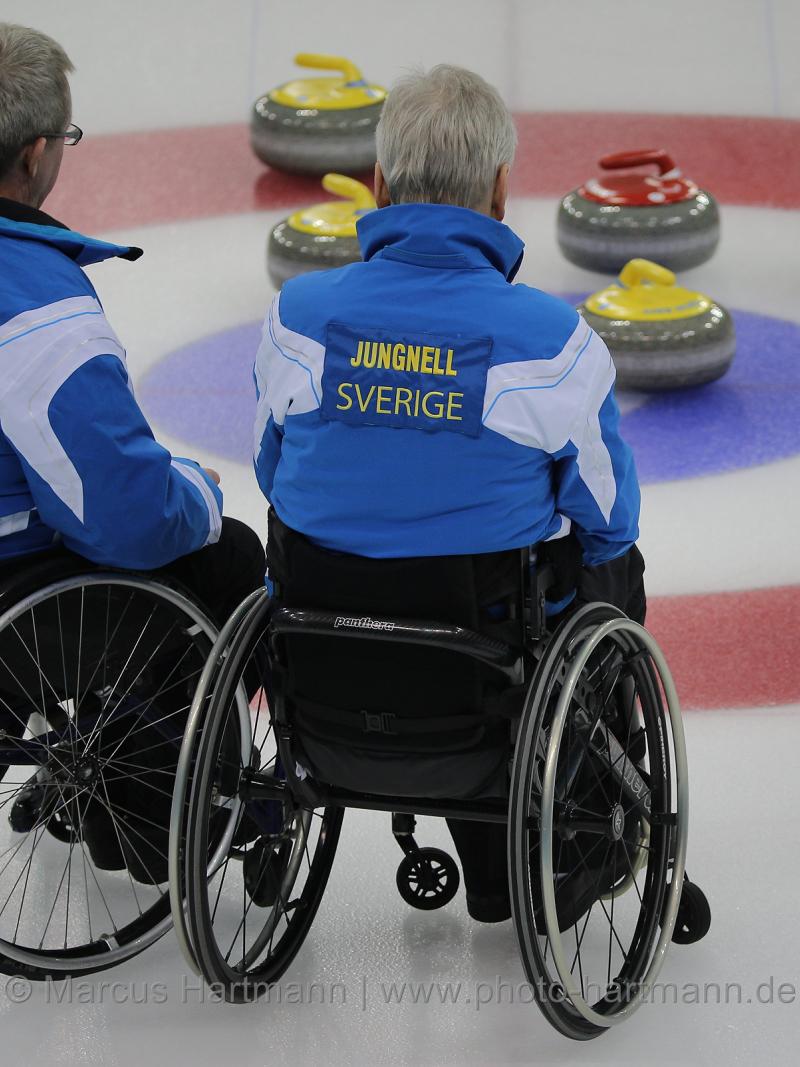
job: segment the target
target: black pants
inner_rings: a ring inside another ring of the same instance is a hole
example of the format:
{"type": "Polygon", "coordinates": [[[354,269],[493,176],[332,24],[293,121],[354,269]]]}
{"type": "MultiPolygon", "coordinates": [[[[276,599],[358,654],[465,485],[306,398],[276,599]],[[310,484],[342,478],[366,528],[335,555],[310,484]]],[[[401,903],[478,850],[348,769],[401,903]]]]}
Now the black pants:
{"type": "MultiPolygon", "coordinates": [[[[585,603],[600,601],[617,606],[636,622],[644,623],[646,603],[643,577],[644,561],[635,544],[627,553],[608,563],[593,567],[580,566],[580,549],[576,540],[570,537],[543,546],[542,555],[554,568],[557,578],[557,588],[551,596],[556,602],[574,587],[577,591],[575,601],[554,621],[555,625],[585,603]]],[[[507,827],[501,824],[448,819],[448,825],[461,861],[470,915],[484,921],[498,921],[509,917],[506,842],[507,827]]]]}
{"type": "Polygon", "coordinates": [[[266,565],[264,549],[259,538],[250,527],[236,519],[224,517],[218,542],[176,560],[154,573],[172,577],[186,588],[208,612],[212,620],[220,628],[240,602],[251,592],[263,585],[266,565]]]}

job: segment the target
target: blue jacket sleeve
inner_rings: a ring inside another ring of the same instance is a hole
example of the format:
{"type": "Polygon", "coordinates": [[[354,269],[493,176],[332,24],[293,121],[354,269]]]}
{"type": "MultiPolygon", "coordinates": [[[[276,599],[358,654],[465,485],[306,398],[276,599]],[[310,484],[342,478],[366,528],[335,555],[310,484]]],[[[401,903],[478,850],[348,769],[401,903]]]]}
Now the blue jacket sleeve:
{"type": "Polygon", "coordinates": [[[262,435],[254,463],[257,482],[262,492],[268,501],[272,502],[272,495],[274,479],[280,457],[282,433],[270,414],[262,435]]]}
{"type": "Polygon", "coordinates": [[[605,563],[626,553],[637,540],[640,505],[640,491],[632,453],[619,433],[619,412],[614,393],[615,370],[608,350],[597,334],[592,334],[580,368],[581,387],[575,419],[564,447],[554,454],[555,472],[556,510],[570,519],[583,549],[583,560],[587,567],[605,563]]]}
{"type": "Polygon", "coordinates": [[[173,457],[167,449],[158,444],[130,389],[125,365],[118,356],[99,354],[79,365],[55,392],[39,425],[41,439],[18,452],[42,521],[61,534],[64,546],[98,563],[142,570],[157,568],[218,539],[221,526],[222,493],[195,461],[173,457]]]}
{"type": "Polygon", "coordinates": [[[277,423],[273,407],[274,389],[270,389],[270,380],[275,378],[274,367],[276,359],[280,360],[280,353],[274,339],[271,323],[277,311],[280,296],[276,296],[269,310],[263,327],[262,340],[256,355],[253,375],[257,399],[257,410],[254,434],[254,467],[257,481],[264,496],[271,502],[275,475],[280,458],[285,412],[281,416],[281,423],[277,423]]]}

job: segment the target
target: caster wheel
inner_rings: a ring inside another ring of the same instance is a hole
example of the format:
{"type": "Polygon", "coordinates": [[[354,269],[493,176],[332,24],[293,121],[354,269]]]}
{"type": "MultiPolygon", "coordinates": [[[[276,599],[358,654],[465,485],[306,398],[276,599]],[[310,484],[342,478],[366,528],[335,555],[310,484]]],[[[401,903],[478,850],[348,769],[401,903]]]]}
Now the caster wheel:
{"type": "Polygon", "coordinates": [[[428,847],[419,849],[405,856],[397,869],[396,882],[401,896],[409,905],[422,910],[433,910],[444,906],[452,900],[458,889],[460,877],[457,865],[449,855],[440,849],[428,847]]]}
{"type": "Polygon", "coordinates": [[[685,880],[682,889],[672,941],[678,944],[690,944],[701,940],[708,932],[711,922],[711,913],[708,901],[704,893],[696,884],[685,880]]]}

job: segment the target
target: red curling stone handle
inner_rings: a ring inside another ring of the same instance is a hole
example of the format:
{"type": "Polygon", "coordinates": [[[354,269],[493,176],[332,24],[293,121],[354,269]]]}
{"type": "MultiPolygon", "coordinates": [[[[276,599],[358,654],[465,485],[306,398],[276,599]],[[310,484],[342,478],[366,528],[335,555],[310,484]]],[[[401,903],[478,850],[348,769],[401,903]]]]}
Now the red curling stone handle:
{"type": "Polygon", "coordinates": [[[671,156],[663,150],[644,150],[623,152],[607,155],[600,159],[599,164],[603,169],[610,170],[628,168],[646,165],[656,165],[659,169],[659,175],[663,175],[674,169],[676,165],[671,156]]]}

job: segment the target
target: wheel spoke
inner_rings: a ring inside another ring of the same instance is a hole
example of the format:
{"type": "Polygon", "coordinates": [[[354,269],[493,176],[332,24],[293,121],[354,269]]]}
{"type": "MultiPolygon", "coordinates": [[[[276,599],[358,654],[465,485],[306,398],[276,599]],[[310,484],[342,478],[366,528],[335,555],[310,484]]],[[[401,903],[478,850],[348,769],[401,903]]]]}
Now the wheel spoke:
{"type": "Polygon", "coordinates": [[[116,820],[116,816],[120,812],[155,827],[163,832],[163,826],[123,807],[117,803],[109,804],[98,796],[97,799],[112,819],[118,822],[120,831],[127,845],[148,875],[151,879],[149,883],[150,887],[158,889],[159,883],[152,880],[148,865],[143,859],[126,830],[135,835],[162,859],[167,859],[167,855],[162,849],[158,848],[140,831],[128,821],[121,818],[116,820]]]}
{"type": "MultiPolygon", "coordinates": [[[[43,718],[47,718],[47,706],[44,694],[44,683],[46,682],[54,698],[56,705],[60,702],[61,698],[48,678],[44,675],[38,653],[38,643],[36,639],[35,621],[33,626],[36,655],[32,652],[20,634],[15,623],[11,622],[10,628],[17,638],[19,643],[36,669],[41,693],[41,703],[40,712],[43,718]]],[[[34,706],[36,701],[24,690],[34,706]]],[[[19,685],[18,679],[12,674],[15,681],[19,685]]],[[[3,659],[3,666],[8,668],[3,659]]],[[[31,617],[33,622],[33,611],[31,617]]]]}
{"type": "MultiPolygon", "coordinates": [[[[105,629],[104,647],[84,688],[84,695],[91,690],[92,685],[102,664],[102,680],[101,691],[105,692],[107,688],[108,654],[117,635],[124,621],[131,603],[135,599],[134,592],[130,594],[110,636],[108,633],[110,617],[110,588],[108,586],[106,596],[105,629]]],[[[80,693],[76,686],[77,697],[75,702],[80,703],[80,693]]]]}
{"type": "MultiPolygon", "coordinates": [[[[28,870],[33,859],[34,852],[45,831],[44,823],[33,831],[33,843],[31,846],[31,854],[22,866],[22,870],[18,874],[9,894],[5,898],[3,905],[0,909],[0,917],[7,907],[19,883],[28,870]]],[[[19,842],[20,846],[28,839],[26,838],[19,842]]],[[[3,872],[9,864],[6,863],[3,872]]]]}
{"type": "MultiPolygon", "coordinates": [[[[100,780],[100,784],[105,798],[105,802],[104,806],[111,819],[117,844],[120,854],[124,856],[124,851],[121,833],[125,833],[120,828],[109,796],[105,780],[101,773],[100,780]]],[[[126,865],[125,870],[139,917],[143,916],[143,911],[132,875],[126,865]]],[[[106,911],[111,912],[106,904],[106,911]]],[[[127,843],[130,844],[126,836],[127,843]]]]}
{"type": "Polygon", "coordinates": [[[71,858],[71,851],[65,865],[58,883],[53,901],[43,933],[40,945],[44,944],[50,925],[52,921],[67,871],[71,858]]]}
{"type": "MultiPolygon", "coordinates": [[[[144,625],[117,679],[111,688],[101,708],[101,714],[94,725],[83,752],[87,751],[99,724],[101,729],[104,721],[104,716],[107,711],[109,720],[112,716],[129,694],[154,657],[163,646],[176,624],[173,623],[168,633],[141,667],[124,692],[119,697],[114,707],[109,709],[108,705],[123,677],[127,668],[158,609],[154,608],[144,625]]],[[[183,652],[184,657],[190,649],[187,647],[183,652]]],[[[119,744],[121,745],[127,737],[127,733],[119,744]]],[[[169,678],[177,667],[177,664],[170,673],[169,678]]],[[[149,706],[148,702],[143,702],[145,707],[149,706]]]]}
{"type": "Polygon", "coordinates": [[[161,788],[148,781],[146,775],[132,773],[128,772],[112,776],[104,775],[104,779],[107,784],[131,779],[150,790],[170,799],[172,798],[172,792],[161,788]]]}
{"type": "MultiPolygon", "coordinates": [[[[595,731],[607,708],[616,683],[616,681],[609,686],[596,711],[592,716],[592,721],[588,728],[581,730],[576,730],[578,740],[582,745],[583,750],[577,766],[570,777],[572,781],[578,780],[583,764],[589,754],[589,743],[595,731]]],[[[617,667],[617,678],[622,667],[620,663],[617,667]]],[[[570,731],[572,724],[572,718],[570,718],[570,731]]],[[[603,687],[601,682],[601,692],[603,687]]]]}

